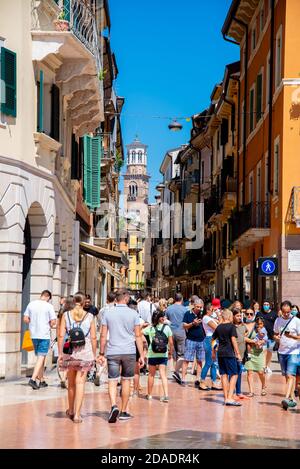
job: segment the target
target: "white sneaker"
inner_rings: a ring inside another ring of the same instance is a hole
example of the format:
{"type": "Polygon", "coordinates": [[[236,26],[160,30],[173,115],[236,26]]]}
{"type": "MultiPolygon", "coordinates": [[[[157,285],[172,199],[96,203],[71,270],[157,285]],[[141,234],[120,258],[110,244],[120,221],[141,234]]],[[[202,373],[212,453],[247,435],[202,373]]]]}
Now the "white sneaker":
{"type": "Polygon", "coordinates": [[[265,373],[270,374],[272,374],[272,370],[268,367],[266,367],[265,372],[265,373]]]}

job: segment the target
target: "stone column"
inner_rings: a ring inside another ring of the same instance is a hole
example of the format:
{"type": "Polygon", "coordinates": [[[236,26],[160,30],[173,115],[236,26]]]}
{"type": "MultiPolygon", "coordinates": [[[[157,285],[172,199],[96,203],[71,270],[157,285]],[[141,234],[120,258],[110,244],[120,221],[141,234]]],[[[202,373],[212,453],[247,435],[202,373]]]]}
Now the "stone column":
{"type": "Polygon", "coordinates": [[[16,243],[0,243],[0,263],[1,267],[0,280],[0,378],[12,378],[21,375],[21,356],[20,347],[22,338],[20,337],[22,316],[21,308],[22,298],[22,282],[23,256],[25,249],[23,244],[16,243]]]}

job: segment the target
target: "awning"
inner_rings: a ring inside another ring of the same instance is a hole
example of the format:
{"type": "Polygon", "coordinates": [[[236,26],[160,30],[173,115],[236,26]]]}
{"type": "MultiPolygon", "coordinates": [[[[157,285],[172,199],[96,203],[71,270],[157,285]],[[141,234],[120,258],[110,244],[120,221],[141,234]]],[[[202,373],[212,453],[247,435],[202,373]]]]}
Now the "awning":
{"type": "Polygon", "coordinates": [[[80,243],[80,250],[85,253],[104,260],[123,264],[126,266],[128,262],[125,256],[120,252],[118,252],[106,249],[89,243],[81,242],[80,243]]]}
{"type": "Polygon", "coordinates": [[[120,273],[115,269],[106,261],[101,259],[100,262],[100,263],[111,276],[115,277],[118,281],[122,281],[122,277],[120,273]]]}

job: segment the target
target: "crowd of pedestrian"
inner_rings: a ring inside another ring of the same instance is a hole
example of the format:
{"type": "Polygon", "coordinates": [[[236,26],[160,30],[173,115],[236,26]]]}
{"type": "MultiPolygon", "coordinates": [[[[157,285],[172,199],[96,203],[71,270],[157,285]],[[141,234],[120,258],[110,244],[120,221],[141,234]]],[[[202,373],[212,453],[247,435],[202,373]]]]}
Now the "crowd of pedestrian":
{"type": "Polygon", "coordinates": [[[106,306],[99,310],[93,305],[91,297],[78,292],[72,297],[62,298],[60,310],[57,317],[51,304],[51,293],[46,290],[42,292],[40,299],[29,303],[24,314],[24,321],[28,323],[37,359],[33,374],[28,384],[35,390],[47,386],[44,376],[45,358],[50,348],[50,329],[56,327],[58,342],[58,365],[68,381],[68,408],[65,414],[76,423],[82,422],[81,410],[84,397],[85,384],[89,371],[97,364],[101,366],[107,365],[109,398],[111,406],[108,419],[109,423],[132,418],[129,408],[129,399],[140,395],[140,372],[148,374],[147,400],[152,401],[155,375],[159,373],[161,384],[160,402],[168,404],[169,400],[167,369],[173,359],[173,379],[181,386],[187,386],[187,373],[190,366],[195,377],[194,384],[199,390],[207,392],[212,390],[223,392],[225,406],[241,406],[243,400],[255,397],[254,379],[257,374],[261,396],[268,395],[266,375],[272,373],[271,364],[273,355],[276,351],[282,374],[285,378],[285,395],[280,404],[286,410],[297,405],[298,386],[300,382],[300,314],[298,306],[292,305],[290,301],[283,301],[277,311],[268,299],[261,305],[256,301],[247,301],[222,302],[217,298],[203,300],[194,294],[187,303],[179,292],[172,298],[152,299],[148,291],[135,298],[124,288],[108,294],[106,306]],[[242,392],[242,374],[247,373],[248,392],[242,392]],[[117,385],[121,385],[121,402],[118,406],[117,385]],[[101,336],[97,340],[97,330],[101,336]],[[97,343],[100,350],[97,354],[97,343]]]}

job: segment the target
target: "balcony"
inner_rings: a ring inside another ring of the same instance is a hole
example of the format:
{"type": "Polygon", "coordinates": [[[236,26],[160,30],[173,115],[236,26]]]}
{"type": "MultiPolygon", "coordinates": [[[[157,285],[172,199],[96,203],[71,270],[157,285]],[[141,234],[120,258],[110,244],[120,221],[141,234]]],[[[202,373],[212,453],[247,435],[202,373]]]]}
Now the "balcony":
{"type": "Polygon", "coordinates": [[[55,82],[59,83],[61,94],[65,97],[75,133],[79,137],[96,129],[104,118],[103,99],[103,81],[101,77],[103,73],[100,51],[99,35],[94,15],[84,0],[70,0],[64,3],[64,9],[59,8],[63,1],[45,0],[32,0],[31,26],[32,44],[32,59],[34,63],[36,74],[44,65],[55,72],[55,82]],[[63,10],[64,20],[58,18],[63,10]],[[64,23],[65,28],[61,27],[64,23]]]}
{"type": "Polygon", "coordinates": [[[270,236],[271,231],[270,228],[270,208],[269,203],[263,202],[258,202],[256,203],[251,203],[247,205],[241,210],[235,213],[232,218],[232,233],[233,245],[236,247],[248,247],[266,237],[270,236]]]}
{"type": "Polygon", "coordinates": [[[236,206],[237,198],[236,194],[237,190],[237,180],[235,176],[231,177],[232,176],[227,176],[223,189],[221,204],[221,209],[223,217],[226,219],[230,216],[231,212],[236,206]]]}

